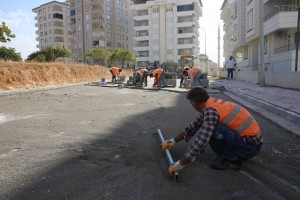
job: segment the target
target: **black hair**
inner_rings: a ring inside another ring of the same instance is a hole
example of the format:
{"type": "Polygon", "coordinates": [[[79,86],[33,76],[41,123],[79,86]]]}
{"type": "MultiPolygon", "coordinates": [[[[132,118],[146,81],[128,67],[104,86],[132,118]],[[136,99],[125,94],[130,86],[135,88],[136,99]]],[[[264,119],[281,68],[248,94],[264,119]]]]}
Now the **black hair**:
{"type": "Polygon", "coordinates": [[[187,99],[191,101],[199,103],[203,103],[207,101],[209,98],[209,96],[207,92],[204,88],[200,87],[196,87],[192,88],[192,89],[188,91],[187,95],[187,99]]]}
{"type": "Polygon", "coordinates": [[[122,72],[122,69],[119,69],[119,72],[122,72]]]}

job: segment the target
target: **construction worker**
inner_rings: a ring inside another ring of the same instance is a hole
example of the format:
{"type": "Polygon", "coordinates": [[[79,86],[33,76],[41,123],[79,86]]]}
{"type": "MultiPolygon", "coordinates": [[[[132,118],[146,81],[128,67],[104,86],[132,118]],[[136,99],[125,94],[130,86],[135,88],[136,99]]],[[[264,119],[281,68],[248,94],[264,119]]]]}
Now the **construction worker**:
{"type": "Polygon", "coordinates": [[[203,152],[208,143],[217,156],[209,162],[209,166],[214,169],[223,170],[232,169],[239,170],[242,162],[255,156],[258,154],[263,144],[263,140],[259,126],[253,116],[244,108],[237,104],[227,101],[210,97],[205,89],[200,87],[195,87],[188,92],[187,97],[193,108],[200,113],[196,120],[187,126],[184,130],[180,132],[173,138],[162,142],[162,149],[165,150],[166,148],[170,149],[178,142],[184,139],[187,142],[198,132],[197,138],[188,148],[185,154],[181,159],[174,163],[169,168],[169,172],[172,176],[174,172],[179,171],[187,164],[194,159],[203,152]]]}
{"type": "Polygon", "coordinates": [[[110,70],[110,71],[112,75],[112,82],[116,81],[116,78],[120,78],[120,74],[122,71],[122,69],[117,67],[112,67],[110,70]]]}
{"type": "Polygon", "coordinates": [[[195,81],[197,80],[199,82],[200,86],[204,87],[203,86],[203,84],[201,82],[200,77],[201,73],[200,69],[199,69],[195,67],[191,67],[189,70],[185,71],[183,71],[183,75],[185,79],[186,78],[189,77],[190,79],[190,83],[188,87],[195,86],[195,81]]]}
{"type": "Polygon", "coordinates": [[[137,74],[136,80],[137,78],[136,82],[141,82],[143,84],[144,82],[146,87],[147,85],[148,70],[146,69],[141,69],[137,71],[136,76],[137,74]]]}
{"type": "MultiPolygon", "coordinates": [[[[182,87],[183,81],[188,77],[184,76],[184,75],[183,73],[180,81],[180,86],[178,87],[182,87]]],[[[184,65],[183,72],[185,71],[188,71],[190,69],[189,66],[186,65],[185,67],[184,65]]]]}
{"type": "Polygon", "coordinates": [[[161,68],[157,68],[159,69],[155,69],[151,74],[150,72],[150,76],[149,74],[150,78],[154,77],[154,79],[155,77],[154,86],[163,87],[165,86],[164,77],[164,70],[161,68]]]}

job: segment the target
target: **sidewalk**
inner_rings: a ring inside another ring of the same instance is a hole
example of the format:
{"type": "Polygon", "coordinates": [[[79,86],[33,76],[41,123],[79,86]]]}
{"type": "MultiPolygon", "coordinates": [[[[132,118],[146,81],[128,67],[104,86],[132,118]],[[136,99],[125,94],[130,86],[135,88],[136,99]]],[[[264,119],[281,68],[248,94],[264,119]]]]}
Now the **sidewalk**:
{"type": "MultiPolygon", "coordinates": [[[[208,77],[210,85],[208,91],[209,94],[222,92],[223,91],[213,88],[220,88],[222,85],[225,89],[224,94],[235,100],[246,107],[247,107],[269,119],[283,128],[291,132],[300,136],[300,91],[282,88],[266,86],[262,88],[260,85],[236,80],[231,80],[208,77]]],[[[182,88],[178,88],[180,80],[177,80],[177,85],[175,88],[169,87],[165,88],[161,88],[160,90],[176,92],[181,93],[186,93],[188,89],[182,88]]],[[[148,86],[143,88],[144,89],[149,90],[153,89],[153,79],[148,78],[148,86]]]]}
{"type": "Polygon", "coordinates": [[[279,125],[288,130],[300,136],[300,91],[276,87],[267,86],[261,87],[260,85],[236,80],[218,79],[210,79],[210,87],[217,87],[224,86],[225,88],[224,94],[238,101],[242,104],[248,104],[248,106],[279,125]]]}

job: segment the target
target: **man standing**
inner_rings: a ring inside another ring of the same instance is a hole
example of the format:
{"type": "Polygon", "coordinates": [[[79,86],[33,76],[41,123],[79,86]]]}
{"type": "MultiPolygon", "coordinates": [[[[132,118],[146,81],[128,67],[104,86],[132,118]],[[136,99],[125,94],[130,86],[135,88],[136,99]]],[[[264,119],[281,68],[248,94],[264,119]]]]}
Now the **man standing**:
{"type": "Polygon", "coordinates": [[[116,81],[116,78],[120,78],[120,72],[122,72],[122,69],[117,67],[112,67],[110,70],[110,71],[112,75],[112,82],[116,81]]]}
{"type": "Polygon", "coordinates": [[[154,86],[163,87],[165,86],[164,77],[164,70],[161,68],[157,68],[159,69],[155,69],[151,74],[150,72],[150,76],[149,74],[150,78],[154,77],[154,79],[155,77],[154,86]]]}
{"type": "Polygon", "coordinates": [[[230,55],[229,60],[226,61],[225,64],[226,67],[228,72],[227,75],[227,80],[229,80],[229,75],[232,80],[233,78],[233,72],[235,59],[234,59],[232,55],[231,57],[230,55]]]}
{"type": "Polygon", "coordinates": [[[239,105],[234,103],[210,97],[204,88],[195,87],[188,92],[187,97],[193,108],[199,112],[199,115],[194,122],[187,126],[184,130],[180,132],[173,138],[165,141],[161,144],[163,150],[172,148],[176,143],[184,139],[187,142],[198,132],[197,138],[188,148],[185,154],[181,159],[174,163],[169,168],[169,172],[172,176],[174,172],[179,171],[187,164],[194,159],[203,152],[208,143],[217,156],[209,162],[209,166],[214,169],[223,170],[232,169],[239,170],[242,162],[257,155],[259,152],[263,144],[263,140],[259,126],[253,116],[245,109],[239,105]]]}

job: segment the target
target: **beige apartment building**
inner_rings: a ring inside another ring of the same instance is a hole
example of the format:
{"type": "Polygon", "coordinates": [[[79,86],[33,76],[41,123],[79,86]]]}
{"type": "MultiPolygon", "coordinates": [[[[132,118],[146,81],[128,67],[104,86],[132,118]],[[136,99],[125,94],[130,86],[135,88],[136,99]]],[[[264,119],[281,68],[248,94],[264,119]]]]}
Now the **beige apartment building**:
{"type": "Polygon", "coordinates": [[[71,36],[69,30],[69,20],[70,12],[68,3],[63,3],[55,1],[50,2],[42,5],[31,10],[38,15],[35,16],[36,23],[35,26],[37,27],[36,34],[37,35],[36,39],[38,42],[37,48],[40,50],[45,47],[52,46],[60,45],[69,50],[71,50],[71,43],[72,45],[71,36]]]}
{"type": "Polygon", "coordinates": [[[132,11],[134,15],[134,47],[137,57],[137,67],[144,67],[152,63],[159,62],[160,64],[165,63],[180,63],[181,56],[194,56],[194,65],[199,66],[199,59],[197,58],[199,54],[199,19],[202,15],[202,4],[201,0],[163,0],[149,1],[135,0],[136,4],[132,6],[132,11]]]}
{"type": "Polygon", "coordinates": [[[94,61],[84,58],[84,52],[91,49],[99,46],[107,49],[111,51],[117,48],[127,48],[133,51],[133,22],[130,7],[133,1],[127,0],[69,0],[70,8],[70,15],[71,33],[73,40],[71,51],[72,50],[72,58],[78,62],[93,63],[94,61]]]}
{"type": "Polygon", "coordinates": [[[223,28],[225,34],[223,38],[224,42],[224,56],[227,60],[230,55],[233,55],[237,60],[237,66],[240,71],[259,71],[260,63],[260,21],[263,21],[264,37],[263,41],[264,45],[264,63],[265,71],[276,72],[290,72],[295,71],[295,49],[297,26],[297,0],[263,0],[263,19],[259,19],[259,12],[260,0],[224,0],[221,10],[222,10],[221,17],[224,23],[223,28]]]}

